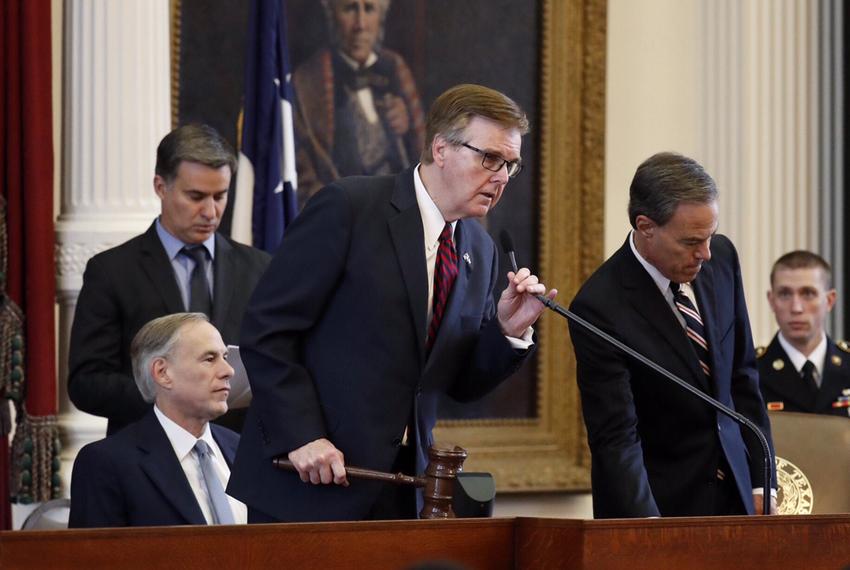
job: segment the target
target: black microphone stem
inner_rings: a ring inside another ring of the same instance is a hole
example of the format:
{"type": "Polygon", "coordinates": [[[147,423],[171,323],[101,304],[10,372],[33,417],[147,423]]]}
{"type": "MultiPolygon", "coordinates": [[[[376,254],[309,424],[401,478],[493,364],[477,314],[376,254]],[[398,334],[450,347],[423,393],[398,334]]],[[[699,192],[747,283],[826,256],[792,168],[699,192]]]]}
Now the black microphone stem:
{"type": "MultiPolygon", "coordinates": [[[[675,383],[728,417],[751,430],[761,444],[763,453],[763,475],[764,487],[763,514],[768,515],[770,511],[771,495],[771,477],[770,460],[772,459],[767,439],[760,429],[749,419],[698,389],[643,355],[544,295],[535,295],[535,297],[549,309],[567,319],[572,321],[601,338],[675,383]]],[[[514,252],[511,247],[511,251],[507,251],[514,273],[518,271],[514,252]]]]}

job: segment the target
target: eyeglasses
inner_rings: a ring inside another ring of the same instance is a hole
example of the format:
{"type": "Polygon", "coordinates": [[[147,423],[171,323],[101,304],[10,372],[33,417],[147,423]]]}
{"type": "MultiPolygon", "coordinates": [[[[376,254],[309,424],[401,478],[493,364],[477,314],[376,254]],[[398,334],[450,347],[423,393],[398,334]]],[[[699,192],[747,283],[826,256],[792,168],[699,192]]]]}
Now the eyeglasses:
{"type": "Polygon", "coordinates": [[[517,176],[523,168],[520,160],[512,161],[508,161],[496,155],[484,151],[466,143],[459,143],[460,145],[476,152],[482,156],[482,166],[486,169],[493,172],[499,172],[503,167],[507,166],[507,173],[510,178],[517,176]]]}

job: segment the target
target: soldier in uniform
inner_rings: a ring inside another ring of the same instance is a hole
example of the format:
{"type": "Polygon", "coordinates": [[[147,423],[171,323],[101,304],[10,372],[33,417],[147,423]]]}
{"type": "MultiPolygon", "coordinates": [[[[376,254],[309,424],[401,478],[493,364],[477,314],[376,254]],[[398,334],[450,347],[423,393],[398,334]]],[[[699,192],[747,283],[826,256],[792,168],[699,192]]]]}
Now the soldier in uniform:
{"type": "Polygon", "coordinates": [[[824,331],[824,320],[835,304],[836,292],[832,285],[831,267],[823,258],[813,252],[798,250],[783,255],[775,263],[771,272],[771,290],[766,294],[780,329],[767,347],[758,347],[757,352],[761,391],[769,411],[789,411],[847,416],[850,409],[850,348],[845,341],[833,342],[824,331]]]}

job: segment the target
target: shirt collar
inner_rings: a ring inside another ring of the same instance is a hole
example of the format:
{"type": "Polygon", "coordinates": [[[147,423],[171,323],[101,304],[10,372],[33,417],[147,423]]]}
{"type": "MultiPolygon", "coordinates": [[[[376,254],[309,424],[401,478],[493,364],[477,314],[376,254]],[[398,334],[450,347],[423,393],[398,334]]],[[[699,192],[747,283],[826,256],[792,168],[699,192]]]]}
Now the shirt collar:
{"type": "Polygon", "coordinates": [[[822,334],[821,341],[809,356],[804,355],[786,340],[780,331],[778,337],[779,342],[795,369],[800,372],[803,366],[807,360],[812,362],[820,375],[822,375],[827,349],[827,343],[826,334],[822,334]]]}
{"type": "Polygon", "coordinates": [[[640,255],[634,243],[634,231],[631,231],[629,235],[629,242],[631,250],[639,262],[649,274],[661,292],[666,295],[667,291],[670,287],[671,280],[667,278],[653,265],[640,255]]]}
{"type": "MultiPolygon", "coordinates": [[[[342,51],[340,50],[338,53],[343,61],[353,69],[356,70],[361,69],[361,65],[356,61],[342,51]]],[[[373,51],[368,55],[366,63],[362,67],[362,69],[367,69],[373,65],[378,60],[377,54],[373,51]]]]}
{"type": "Polygon", "coordinates": [[[154,404],[154,412],[165,432],[177,456],[178,460],[182,461],[193,449],[198,439],[204,440],[209,445],[211,449],[217,449],[214,443],[209,423],[205,424],[204,431],[200,438],[196,437],[168,417],[154,404]]]}
{"type": "MultiPolygon", "coordinates": [[[[171,234],[161,223],[158,216],[155,222],[157,234],[167,254],[169,260],[175,259],[183,247],[188,246],[190,247],[194,244],[186,244],[171,234]]],[[[201,244],[207,249],[211,259],[215,259],[215,232],[201,244]]]]}
{"type": "MultiPolygon", "coordinates": [[[[424,236],[426,250],[429,251],[438,247],[439,237],[443,230],[446,223],[442,214],[430,196],[421,179],[419,172],[420,164],[414,170],[414,185],[416,193],[416,197],[423,224],[424,236]]],[[[457,221],[451,222],[453,236],[457,221]]]]}

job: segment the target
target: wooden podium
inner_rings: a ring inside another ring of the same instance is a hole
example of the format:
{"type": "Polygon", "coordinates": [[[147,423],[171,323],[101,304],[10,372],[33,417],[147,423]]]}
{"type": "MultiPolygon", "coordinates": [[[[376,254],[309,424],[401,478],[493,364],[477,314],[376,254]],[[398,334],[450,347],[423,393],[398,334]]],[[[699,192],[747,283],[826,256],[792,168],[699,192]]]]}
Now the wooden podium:
{"type": "Polygon", "coordinates": [[[680,518],[595,521],[533,518],[263,525],[219,527],[164,527],[33,532],[9,531],[0,533],[0,569],[27,568],[168,568],[216,570],[235,568],[405,569],[427,561],[450,561],[462,568],[490,570],[566,568],[585,569],[721,569],[772,568],[841,569],[850,563],[850,516],[843,515],[803,516],[680,518]]]}

